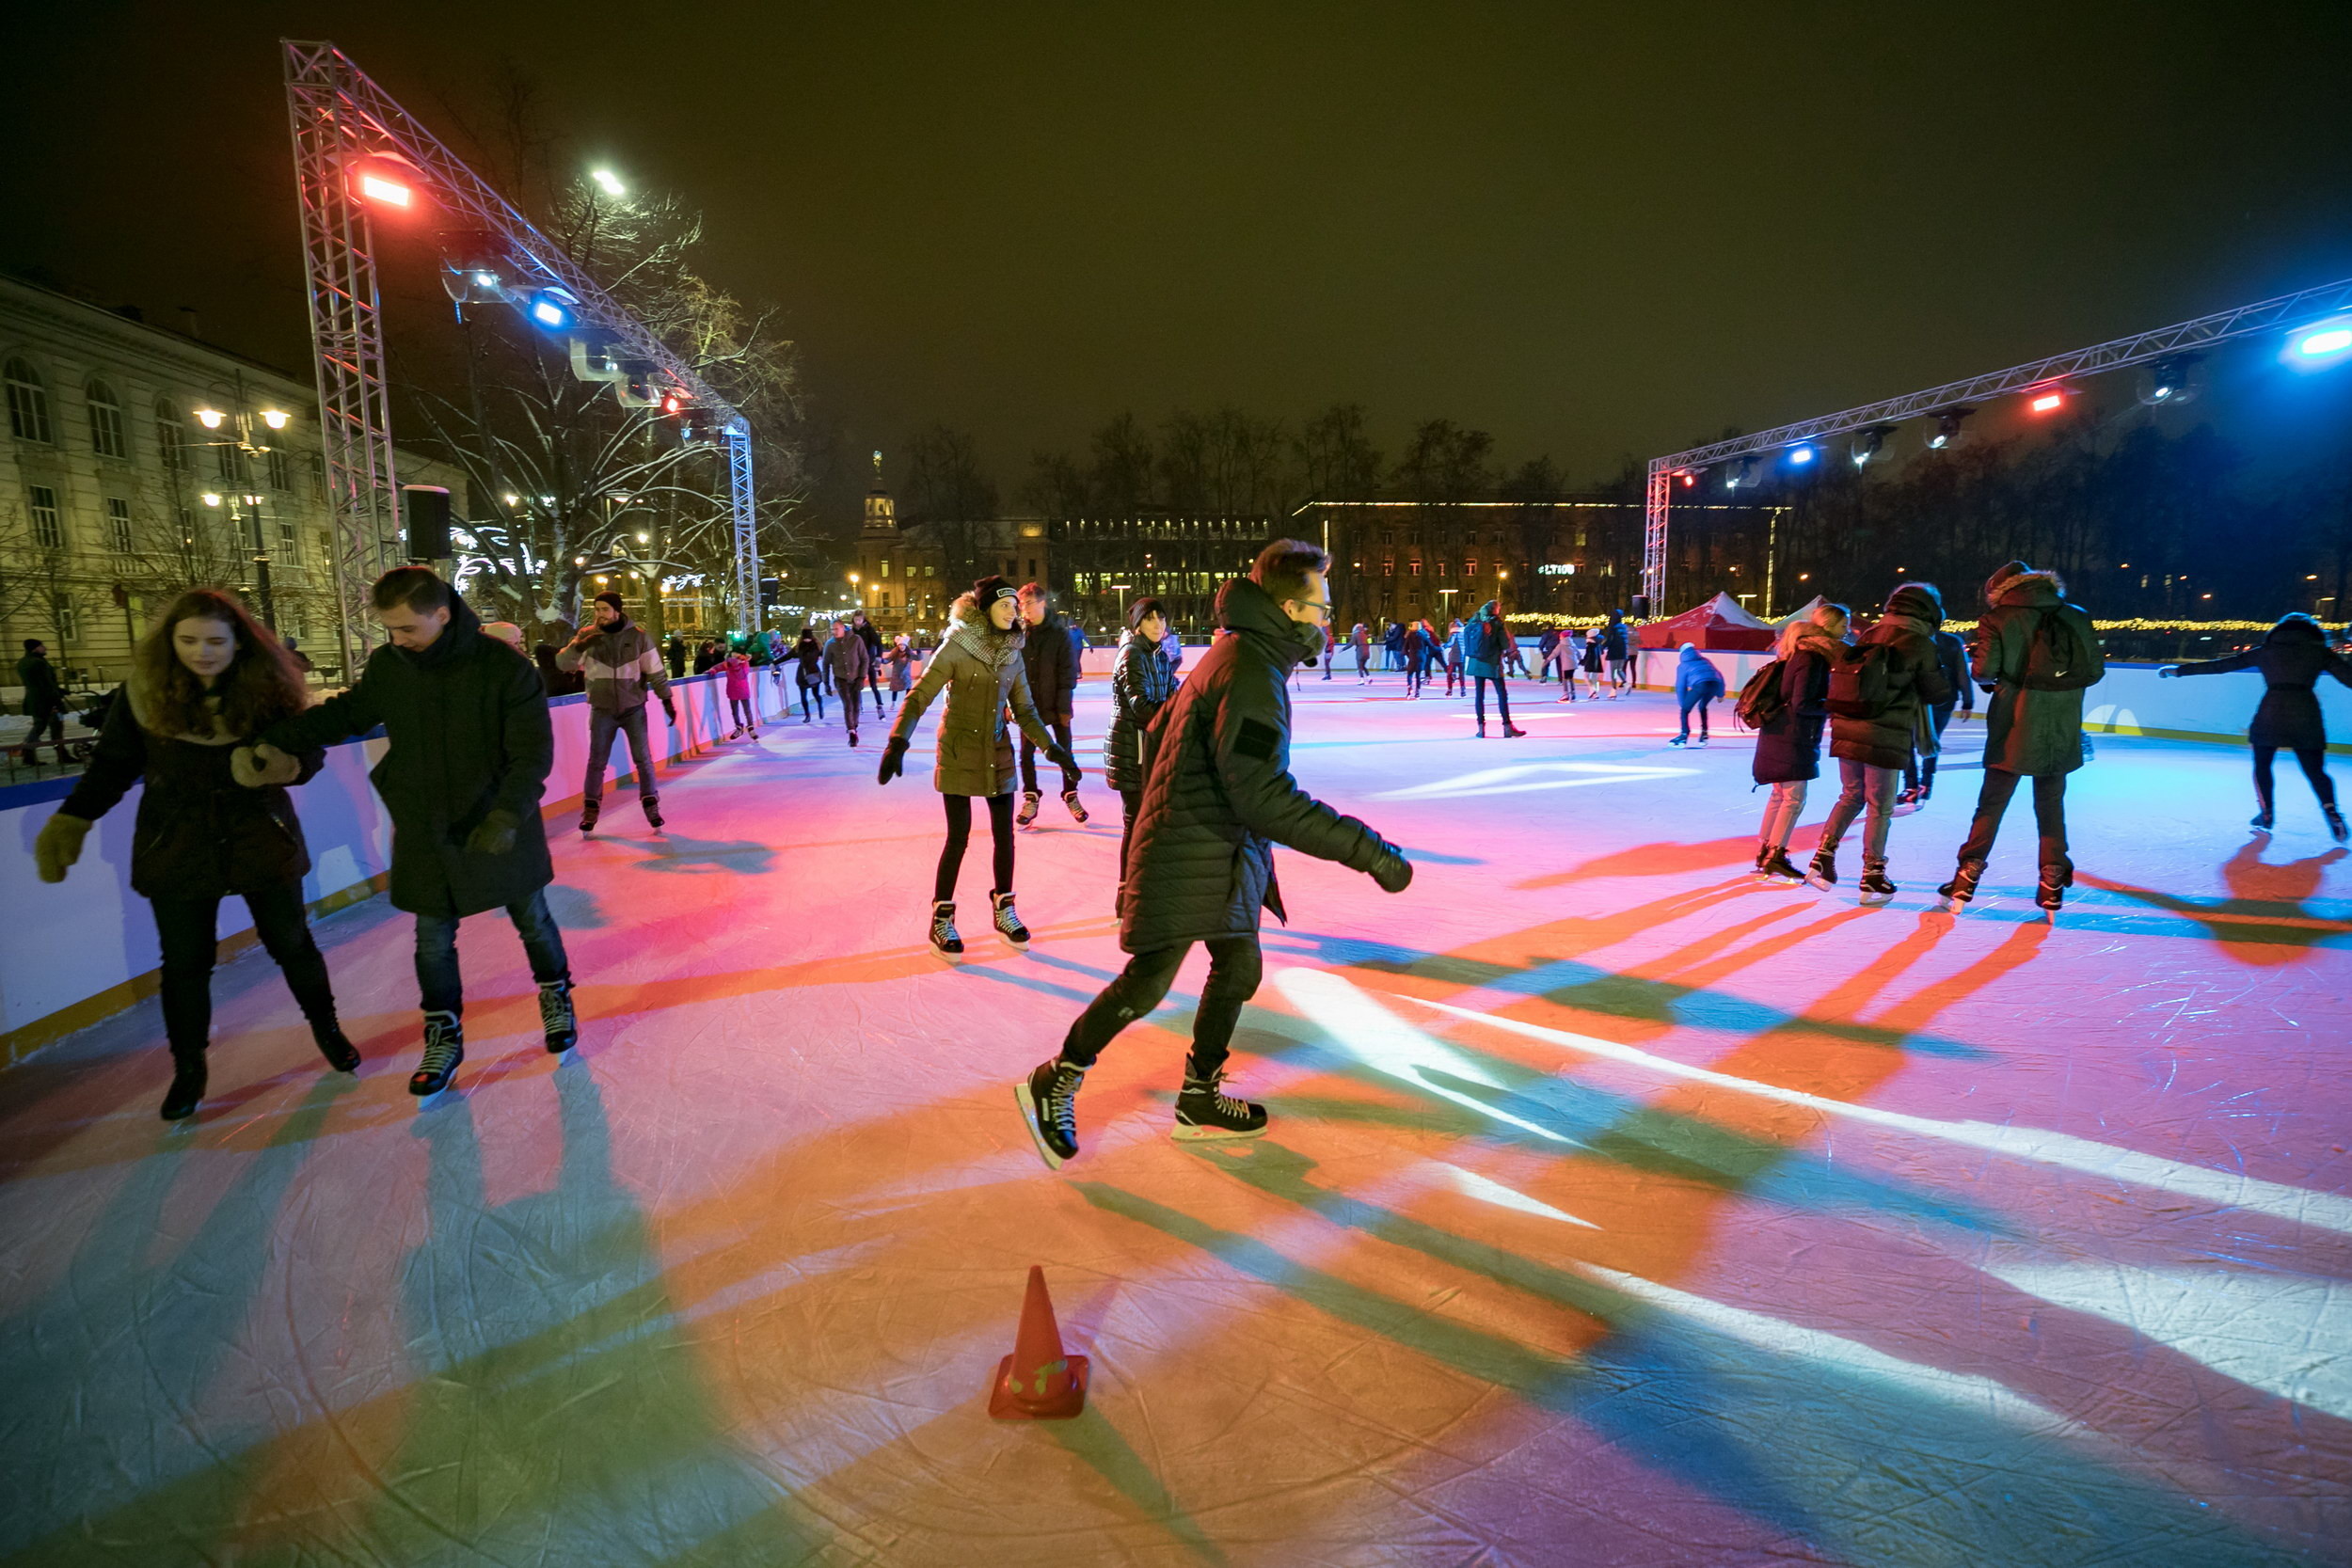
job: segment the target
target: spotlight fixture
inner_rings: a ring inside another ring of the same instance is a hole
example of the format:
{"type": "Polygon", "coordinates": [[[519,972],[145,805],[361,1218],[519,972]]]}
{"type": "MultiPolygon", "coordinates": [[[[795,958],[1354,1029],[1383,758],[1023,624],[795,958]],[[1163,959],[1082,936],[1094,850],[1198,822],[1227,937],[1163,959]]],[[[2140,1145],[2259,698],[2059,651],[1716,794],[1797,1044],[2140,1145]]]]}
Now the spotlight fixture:
{"type": "Polygon", "coordinates": [[[1811,465],[1816,455],[1816,448],[1808,443],[1800,443],[1788,449],[1788,460],[1790,466],[1801,467],[1811,465]]]}
{"type": "Polygon", "coordinates": [[[2039,417],[2043,417],[2061,411],[2065,404],[2068,395],[2063,388],[2052,385],[2027,390],[2027,412],[2039,417]]]}
{"type": "Polygon", "coordinates": [[[353,193],[373,205],[405,212],[418,207],[421,182],[416,168],[404,158],[378,153],[360,160],[351,166],[351,182],[353,193]]]}
{"type": "Polygon", "coordinates": [[[1947,450],[1959,444],[1963,436],[1963,422],[1975,409],[1965,406],[1957,406],[1935,412],[1932,416],[1936,421],[1936,429],[1928,438],[1926,444],[1931,450],[1947,450]]]}
{"type": "Polygon", "coordinates": [[[578,299],[569,291],[556,286],[548,286],[532,293],[525,312],[534,324],[550,331],[564,331],[576,324],[578,299]]]}
{"type": "Polygon", "coordinates": [[[2194,401],[2202,385],[2203,378],[2200,367],[2202,356],[2191,354],[2175,356],[2156,362],[2142,372],[2138,386],[2138,398],[2141,404],[2150,406],[2183,404],[2194,401]]]}
{"type": "Polygon", "coordinates": [[[1864,467],[1880,454],[1886,438],[1892,432],[1892,427],[1882,425],[1867,427],[1855,433],[1850,451],[1851,461],[1857,469],[1864,467]]]}
{"type": "Polygon", "coordinates": [[[2305,370],[2329,368],[2352,356],[2352,319],[2340,318],[2301,328],[2290,336],[2288,348],[2283,357],[2296,368],[2305,370]]]}
{"type": "Polygon", "coordinates": [[[1724,485],[1727,489],[1736,489],[1753,484],[1755,481],[1755,460],[1751,457],[1740,457],[1726,466],[1724,485]]]}

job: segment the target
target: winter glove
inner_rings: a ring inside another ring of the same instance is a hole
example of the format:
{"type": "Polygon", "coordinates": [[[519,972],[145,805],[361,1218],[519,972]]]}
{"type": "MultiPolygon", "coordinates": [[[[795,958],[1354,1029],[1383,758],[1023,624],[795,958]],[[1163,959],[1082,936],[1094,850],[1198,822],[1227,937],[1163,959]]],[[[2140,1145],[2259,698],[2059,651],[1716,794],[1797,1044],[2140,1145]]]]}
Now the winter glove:
{"type": "Polygon", "coordinates": [[[1380,855],[1369,869],[1369,873],[1382,891],[1391,894],[1401,893],[1409,886],[1413,876],[1412,864],[1394,847],[1384,844],[1380,855]]]}
{"type": "Polygon", "coordinates": [[[235,747],[230,761],[232,780],[241,786],[251,788],[293,784],[300,776],[300,765],[298,759],[271,746],[235,747]]]}
{"type": "Polygon", "coordinates": [[[44,824],[36,840],[35,854],[40,877],[43,882],[57,883],[65,880],[68,869],[78,861],[85,839],[92,825],[92,821],[57,812],[44,824]]]}
{"type": "Polygon", "coordinates": [[[894,736],[888,742],[878,768],[878,784],[884,784],[902,774],[904,758],[909,749],[909,741],[905,738],[894,736]]]}
{"type": "Polygon", "coordinates": [[[488,855],[502,855],[512,851],[517,840],[518,820],[513,813],[494,810],[470,832],[463,847],[468,853],[488,855]]]}
{"type": "Polygon", "coordinates": [[[1046,753],[1048,760],[1067,776],[1075,779],[1083,776],[1083,770],[1079,768],[1073,753],[1057,745],[1047,749],[1046,753]]]}
{"type": "Polygon", "coordinates": [[[677,712],[674,705],[666,703],[663,705],[667,723],[672,728],[675,728],[679,722],[677,712]]]}

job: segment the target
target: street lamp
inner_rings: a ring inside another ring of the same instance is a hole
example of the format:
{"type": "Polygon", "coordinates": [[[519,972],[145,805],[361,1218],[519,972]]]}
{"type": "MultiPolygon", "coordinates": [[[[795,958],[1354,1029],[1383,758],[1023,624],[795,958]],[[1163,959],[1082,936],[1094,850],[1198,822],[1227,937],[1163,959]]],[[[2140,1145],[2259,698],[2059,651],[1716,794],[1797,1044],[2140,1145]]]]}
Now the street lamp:
{"type": "MultiPolygon", "coordinates": [[[[230,382],[215,383],[215,388],[230,391],[229,409],[201,405],[193,411],[199,424],[208,432],[226,432],[223,438],[199,444],[216,449],[233,449],[238,454],[231,464],[237,477],[250,484],[249,461],[253,455],[266,454],[274,449],[267,443],[257,439],[256,422],[270,434],[285,430],[292,419],[285,411],[273,407],[248,408],[241,372],[230,382]]],[[[275,633],[278,629],[269,554],[261,509],[263,497],[248,491],[235,498],[243,506],[243,515],[236,517],[241,531],[248,531],[254,572],[254,586],[263,622],[275,633]]],[[[207,491],[201,496],[205,505],[217,508],[224,503],[222,494],[207,491]]]]}

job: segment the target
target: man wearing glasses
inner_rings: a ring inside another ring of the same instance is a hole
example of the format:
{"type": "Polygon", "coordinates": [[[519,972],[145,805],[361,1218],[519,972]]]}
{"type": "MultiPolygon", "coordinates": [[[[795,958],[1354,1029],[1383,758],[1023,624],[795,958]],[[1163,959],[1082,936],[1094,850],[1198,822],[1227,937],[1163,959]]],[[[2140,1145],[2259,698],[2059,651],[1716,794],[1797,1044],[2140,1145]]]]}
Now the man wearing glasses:
{"type": "Polygon", "coordinates": [[[1386,892],[1402,892],[1413,875],[1403,854],[1360,821],[1340,815],[1300,789],[1288,770],[1291,709],[1287,683],[1293,668],[1327,650],[1329,611],[1324,550],[1289,539],[1266,546],[1248,577],[1227,582],[1216,600],[1223,630],[1144,736],[1143,787],[1122,888],[1120,946],[1130,957],[1124,969],[1073,1023],[1060,1051],[1014,1086],[1030,1132],[1048,1167],[1058,1167],[1077,1152],[1073,1101],[1087,1070],[1112,1037],[1163,1001],[1191,944],[1203,942],[1211,957],[1172,1129],[1177,1140],[1251,1138],[1264,1133],[1265,1108],[1221,1093],[1232,1030],[1260,980],[1259,911],[1267,908],[1285,919],[1270,849],[1276,843],[1368,873],[1386,892]]]}

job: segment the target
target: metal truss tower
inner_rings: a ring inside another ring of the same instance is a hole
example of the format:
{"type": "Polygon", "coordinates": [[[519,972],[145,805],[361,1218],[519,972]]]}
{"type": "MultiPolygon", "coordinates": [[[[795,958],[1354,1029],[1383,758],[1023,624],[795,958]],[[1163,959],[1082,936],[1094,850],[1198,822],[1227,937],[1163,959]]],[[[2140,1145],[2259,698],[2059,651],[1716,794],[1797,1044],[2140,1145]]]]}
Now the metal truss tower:
{"type": "Polygon", "coordinates": [[[1655,458],[1648,464],[1643,586],[1655,613],[1663,613],[1672,484],[1677,473],[1925,415],[1965,412],[1982,401],[2072,377],[2123,369],[2184,355],[2223,341],[2311,325],[2352,309],[2351,278],[1975,377],[1655,458]]]}
{"type": "Polygon", "coordinates": [[[691,408],[696,426],[723,432],[730,483],[739,626],[749,632],[759,626],[756,510],[748,422],[686,363],[330,42],[285,40],[283,50],[323,429],[339,530],[335,559],[346,673],[367,634],[365,587],[395,556],[399,521],[372,225],[351,184],[356,166],[370,157],[390,157],[407,165],[449,228],[486,234],[500,246],[512,293],[559,289],[573,307],[576,332],[594,333],[613,361],[640,363],[691,408]]]}

